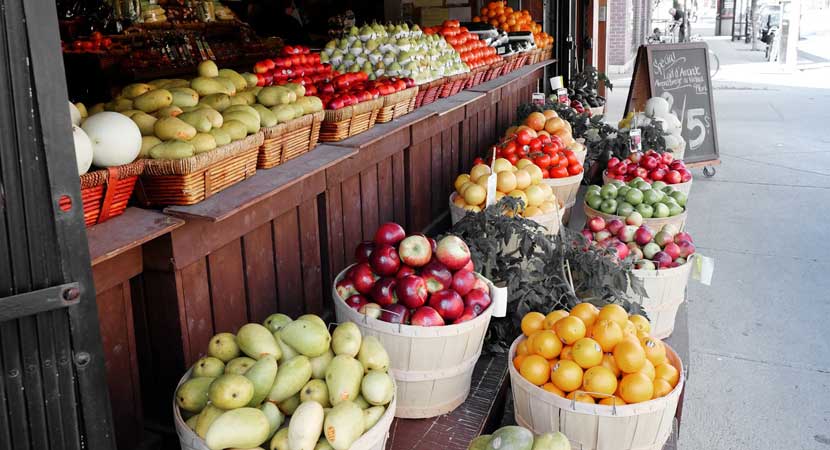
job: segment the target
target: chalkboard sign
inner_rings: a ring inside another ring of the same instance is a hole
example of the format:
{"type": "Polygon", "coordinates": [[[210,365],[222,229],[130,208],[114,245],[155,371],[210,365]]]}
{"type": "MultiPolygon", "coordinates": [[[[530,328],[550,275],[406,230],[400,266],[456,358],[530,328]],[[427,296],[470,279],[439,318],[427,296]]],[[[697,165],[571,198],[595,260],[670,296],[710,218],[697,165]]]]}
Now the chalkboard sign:
{"type": "Polygon", "coordinates": [[[714,165],[719,163],[719,156],[707,44],[703,42],[682,44],[664,44],[641,46],[638,52],[630,91],[625,111],[642,111],[648,99],[655,96],[661,96],[669,102],[671,110],[682,123],[682,136],[686,142],[684,158],[687,164],[700,165],[714,165]]]}

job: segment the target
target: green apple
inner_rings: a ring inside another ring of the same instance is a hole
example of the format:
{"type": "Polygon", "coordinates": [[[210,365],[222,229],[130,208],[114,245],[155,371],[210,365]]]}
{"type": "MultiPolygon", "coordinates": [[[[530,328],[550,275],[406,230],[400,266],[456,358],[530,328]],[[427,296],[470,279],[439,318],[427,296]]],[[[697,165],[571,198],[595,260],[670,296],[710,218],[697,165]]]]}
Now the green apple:
{"type": "Polygon", "coordinates": [[[668,185],[661,189],[662,191],[668,194],[670,194],[676,191],[672,186],[668,185]]]}
{"type": "Polygon", "coordinates": [[[686,206],[687,198],[686,194],[682,192],[678,191],[673,191],[670,195],[677,203],[679,206],[684,207],[686,206]]]}
{"type": "Polygon", "coordinates": [[[632,204],[625,201],[620,201],[617,206],[616,215],[626,217],[631,214],[634,210],[634,206],[632,204]]]}
{"type": "Polygon", "coordinates": [[[652,189],[654,189],[661,190],[667,186],[668,185],[664,182],[659,180],[658,181],[654,181],[652,184],[652,189]]]}
{"type": "Polygon", "coordinates": [[[617,186],[609,183],[602,187],[600,192],[603,199],[615,199],[617,196],[617,186]]]}
{"type": "Polygon", "coordinates": [[[618,188],[617,198],[621,199],[625,197],[625,196],[631,189],[628,185],[623,185],[619,187],[618,188]]]}
{"type": "Polygon", "coordinates": [[[625,182],[624,182],[621,180],[615,179],[613,179],[609,181],[608,184],[612,184],[618,188],[619,189],[620,187],[625,186],[625,182]]]}
{"type": "Polygon", "coordinates": [[[658,218],[664,218],[670,216],[670,209],[666,204],[662,203],[655,203],[653,206],[653,217],[658,218]]]}
{"type": "Polygon", "coordinates": [[[643,203],[648,205],[652,205],[660,200],[661,195],[658,191],[652,190],[648,190],[643,193],[643,203]]]}
{"type": "Polygon", "coordinates": [[[645,181],[641,181],[637,183],[635,187],[640,190],[643,191],[650,190],[652,189],[651,184],[645,181]]]}
{"type": "Polygon", "coordinates": [[[609,214],[615,214],[617,207],[617,202],[614,198],[609,198],[603,200],[600,206],[600,210],[604,213],[609,214]]]}
{"type": "Polygon", "coordinates": [[[594,195],[590,195],[586,196],[586,204],[593,209],[598,210],[599,210],[600,206],[603,201],[602,197],[598,194],[592,194],[594,195]]]}
{"type": "Polygon", "coordinates": [[[594,191],[599,194],[601,189],[601,186],[597,185],[591,185],[587,188],[586,193],[587,196],[587,193],[594,192],[594,191]]]}
{"type": "Polygon", "coordinates": [[[634,206],[636,206],[642,203],[644,196],[643,192],[637,189],[632,188],[626,193],[625,200],[626,202],[634,206]]]}
{"type": "Polygon", "coordinates": [[[636,206],[636,211],[640,213],[640,215],[644,218],[652,218],[653,216],[653,209],[651,205],[645,203],[641,203],[641,204],[636,206]]]}
{"type": "Polygon", "coordinates": [[[628,182],[628,186],[632,187],[636,187],[640,182],[645,181],[640,177],[636,177],[634,178],[628,182]]]}
{"type": "Polygon", "coordinates": [[[676,204],[670,204],[668,205],[669,211],[669,216],[675,216],[680,214],[683,212],[683,208],[676,204]]]}

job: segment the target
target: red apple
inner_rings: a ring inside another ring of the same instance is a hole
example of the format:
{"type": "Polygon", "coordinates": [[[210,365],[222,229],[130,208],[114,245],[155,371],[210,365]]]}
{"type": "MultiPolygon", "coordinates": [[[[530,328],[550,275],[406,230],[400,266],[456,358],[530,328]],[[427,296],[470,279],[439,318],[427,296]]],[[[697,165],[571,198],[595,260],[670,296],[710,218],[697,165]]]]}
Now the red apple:
{"type": "Polygon", "coordinates": [[[640,166],[650,171],[656,169],[659,163],[659,158],[650,155],[646,155],[641,161],[640,166]]]}
{"type": "Polygon", "coordinates": [[[651,259],[659,268],[668,268],[673,261],[673,260],[669,254],[663,251],[660,251],[653,255],[651,259]]]}
{"type": "Polygon", "coordinates": [[[634,241],[637,227],[632,225],[626,225],[618,231],[617,236],[620,240],[626,243],[630,243],[634,241]]]}
{"type": "Polygon", "coordinates": [[[662,247],[664,247],[669,243],[673,241],[672,235],[668,232],[663,229],[654,235],[654,242],[655,242],[662,247]]]}
{"type": "Polygon", "coordinates": [[[379,319],[386,322],[392,323],[405,324],[409,322],[410,314],[406,306],[399,303],[397,303],[382,308],[382,310],[379,319]]]}
{"type": "Polygon", "coordinates": [[[403,263],[395,276],[395,278],[399,279],[409,275],[415,275],[417,274],[414,268],[411,267],[404,264],[403,263]]]}
{"type": "Polygon", "coordinates": [[[670,152],[665,152],[660,155],[661,157],[661,162],[664,164],[671,164],[674,160],[673,154],[670,152]]]}
{"type": "Polygon", "coordinates": [[[396,274],[401,265],[401,261],[397,251],[394,246],[386,244],[380,244],[375,248],[370,257],[370,265],[374,272],[382,276],[392,276],[396,274]]]}
{"type": "Polygon", "coordinates": [[[686,232],[678,232],[674,237],[674,242],[679,244],[681,240],[686,240],[693,243],[694,242],[690,234],[686,232]]]}
{"type": "Polygon", "coordinates": [[[471,259],[470,251],[466,243],[460,238],[453,235],[445,236],[439,243],[438,241],[435,253],[438,260],[448,268],[453,271],[458,270],[465,266],[471,259]]]}
{"type": "Polygon", "coordinates": [[[381,306],[375,303],[367,303],[359,308],[358,312],[375,319],[378,319],[382,313],[382,309],[381,306]]]}
{"type": "Polygon", "coordinates": [[[682,180],[681,173],[676,170],[670,170],[666,175],[664,179],[664,181],[668,184],[676,184],[681,182],[682,180]]]}
{"type": "Polygon", "coordinates": [[[417,308],[425,304],[428,296],[428,292],[426,282],[421,276],[409,275],[398,280],[396,290],[399,301],[409,308],[417,308]]]}
{"type": "Polygon", "coordinates": [[[413,313],[411,319],[411,324],[417,326],[429,327],[430,326],[441,326],[446,324],[443,317],[434,309],[428,306],[422,306],[413,313]]]}
{"type": "Polygon", "coordinates": [[[377,303],[382,306],[386,306],[399,302],[396,293],[396,279],[392,278],[382,278],[376,282],[371,291],[371,298],[377,303]]]}
{"type": "Polygon", "coordinates": [[[383,224],[378,228],[374,237],[375,244],[380,244],[395,245],[401,241],[406,237],[405,231],[401,225],[393,222],[388,222],[383,224]]]}
{"type": "Polygon", "coordinates": [[[634,170],[635,176],[642,178],[645,180],[649,179],[648,178],[649,170],[644,167],[636,167],[635,172],[634,170]]]}
{"type": "Polygon", "coordinates": [[[355,261],[359,263],[368,262],[371,255],[376,246],[373,241],[363,241],[356,247],[355,252],[355,261]]]}
{"type": "Polygon", "coordinates": [[[339,298],[346,299],[358,293],[358,292],[352,279],[344,278],[337,282],[335,287],[339,298]]]}
{"type": "Polygon", "coordinates": [[[363,296],[359,294],[356,294],[349,297],[345,300],[346,304],[350,306],[351,308],[359,311],[360,308],[368,303],[367,299],[363,296]]]}
{"type": "Polygon", "coordinates": [[[691,241],[687,240],[681,240],[677,245],[679,249],[679,256],[685,259],[694,254],[696,250],[694,245],[691,241]]]}
{"type": "Polygon", "coordinates": [[[649,173],[649,178],[652,180],[656,181],[660,181],[664,179],[666,175],[667,171],[663,168],[656,168],[649,173]]]}
{"type": "Polygon", "coordinates": [[[594,234],[590,229],[586,228],[585,228],[580,232],[588,241],[592,241],[594,238],[594,234]]]}
{"type": "Polygon", "coordinates": [[[432,249],[429,241],[425,236],[419,235],[411,235],[402,240],[399,245],[398,250],[401,260],[406,264],[413,267],[420,267],[426,265],[432,257],[432,249]]]}
{"type": "Polygon", "coordinates": [[[354,267],[353,278],[354,285],[358,292],[365,295],[369,294],[375,282],[375,276],[371,268],[368,263],[361,263],[354,267]]]}
{"type": "Polygon", "coordinates": [[[606,225],[605,220],[601,217],[597,216],[589,219],[587,223],[587,226],[591,231],[596,233],[605,229],[606,225]]]}
{"type": "Polygon", "coordinates": [[[617,235],[619,232],[625,225],[623,221],[618,219],[613,219],[608,221],[605,227],[605,229],[614,235],[617,235]]]}
{"type": "Polygon", "coordinates": [[[640,246],[645,245],[652,241],[653,236],[651,232],[647,227],[641,226],[636,230],[635,235],[635,240],[640,246]]]}
{"type": "Polygon", "coordinates": [[[681,250],[678,244],[673,243],[675,242],[670,242],[663,247],[663,251],[667,253],[673,260],[681,256],[681,250]]]}
{"type": "Polygon", "coordinates": [[[677,169],[681,176],[681,182],[684,183],[689,181],[693,178],[691,172],[684,168],[677,169]]]}
{"type": "Polygon", "coordinates": [[[473,272],[475,271],[475,267],[473,262],[471,259],[461,270],[465,270],[473,272]]]}
{"type": "Polygon", "coordinates": [[[434,293],[430,296],[429,305],[436,310],[446,320],[451,321],[457,318],[463,313],[464,305],[463,299],[456,291],[449,289],[445,289],[434,293]]]}
{"type": "Polygon", "coordinates": [[[452,273],[444,264],[434,259],[421,269],[421,275],[426,282],[429,293],[434,293],[449,288],[452,283],[453,277],[452,273]]]}
{"type": "Polygon", "coordinates": [[[629,249],[629,256],[633,256],[633,260],[637,261],[644,258],[644,256],[643,251],[633,242],[628,245],[629,249]],[[630,244],[635,244],[633,248],[630,244]]]}
{"type": "Polygon", "coordinates": [[[472,320],[478,315],[475,310],[472,306],[465,306],[463,313],[457,319],[452,322],[452,324],[457,324],[472,320]]]}
{"type": "Polygon", "coordinates": [[[629,254],[630,250],[626,244],[619,242],[614,242],[608,247],[616,250],[617,257],[621,260],[625,259],[629,254]]]}
{"type": "Polygon", "coordinates": [[[452,279],[451,288],[463,296],[467,294],[473,287],[477,278],[472,271],[462,269],[453,274],[452,279]]]}
{"type": "Polygon", "coordinates": [[[488,308],[492,302],[488,291],[480,289],[472,289],[464,298],[464,302],[466,306],[473,307],[477,315],[480,314],[488,308]]]}
{"type": "Polygon", "coordinates": [[[479,289],[489,293],[490,289],[486,282],[481,278],[477,277],[476,276],[476,280],[474,284],[473,289],[479,289]]]}
{"type": "Polygon", "coordinates": [[[607,230],[602,230],[594,234],[594,238],[596,242],[600,242],[600,243],[608,239],[612,236],[610,232],[607,230]]]}

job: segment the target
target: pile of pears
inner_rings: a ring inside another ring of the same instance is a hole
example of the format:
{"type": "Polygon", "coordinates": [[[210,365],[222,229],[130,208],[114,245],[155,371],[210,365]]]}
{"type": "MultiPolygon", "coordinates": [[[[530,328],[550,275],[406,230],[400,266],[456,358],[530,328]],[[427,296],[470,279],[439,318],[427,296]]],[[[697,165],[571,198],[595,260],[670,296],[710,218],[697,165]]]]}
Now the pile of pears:
{"type": "Polygon", "coordinates": [[[266,448],[270,450],[346,450],[381,419],[394,396],[395,384],[388,373],[389,355],[375,336],[363,336],[354,322],[340,323],[331,333],[323,320],[315,315],[303,315],[294,320],[283,314],[273,314],[263,324],[251,323],[242,326],[236,334],[220,333],[211,338],[207,354],[192,366],[189,379],[181,384],[176,392],[175,400],[186,423],[206,444],[209,450],[266,448]]]}

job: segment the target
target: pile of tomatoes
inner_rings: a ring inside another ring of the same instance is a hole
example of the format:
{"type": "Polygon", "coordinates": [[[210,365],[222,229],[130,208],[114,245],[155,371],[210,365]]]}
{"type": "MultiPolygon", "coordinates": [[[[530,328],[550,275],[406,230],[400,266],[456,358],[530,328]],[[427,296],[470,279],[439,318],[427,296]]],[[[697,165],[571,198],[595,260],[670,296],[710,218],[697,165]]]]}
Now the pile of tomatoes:
{"type": "Polygon", "coordinates": [[[495,63],[503,58],[497,54],[496,48],[489,46],[474,33],[470,33],[466,27],[461,27],[458,20],[445,20],[441,26],[424,28],[423,32],[427,34],[440,34],[459,54],[462,60],[471,70],[476,68],[495,63]]]}
{"type": "MultiPolygon", "coordinates": [[[[518,130],[499,144],[492,147],[489,155],[495,153],[496,158],[505,158],[514,165],[521,159],[529,159],[542,170],[543,178],[565,178],[583,173],[583,167],[573,151],[566,148],[561,138],[555,135],[542,134],[535,137],[530,129],[524,128],[518,130]]],[[[478,158],[475,163],[483,163],[483,159],[478,158]]]]}

